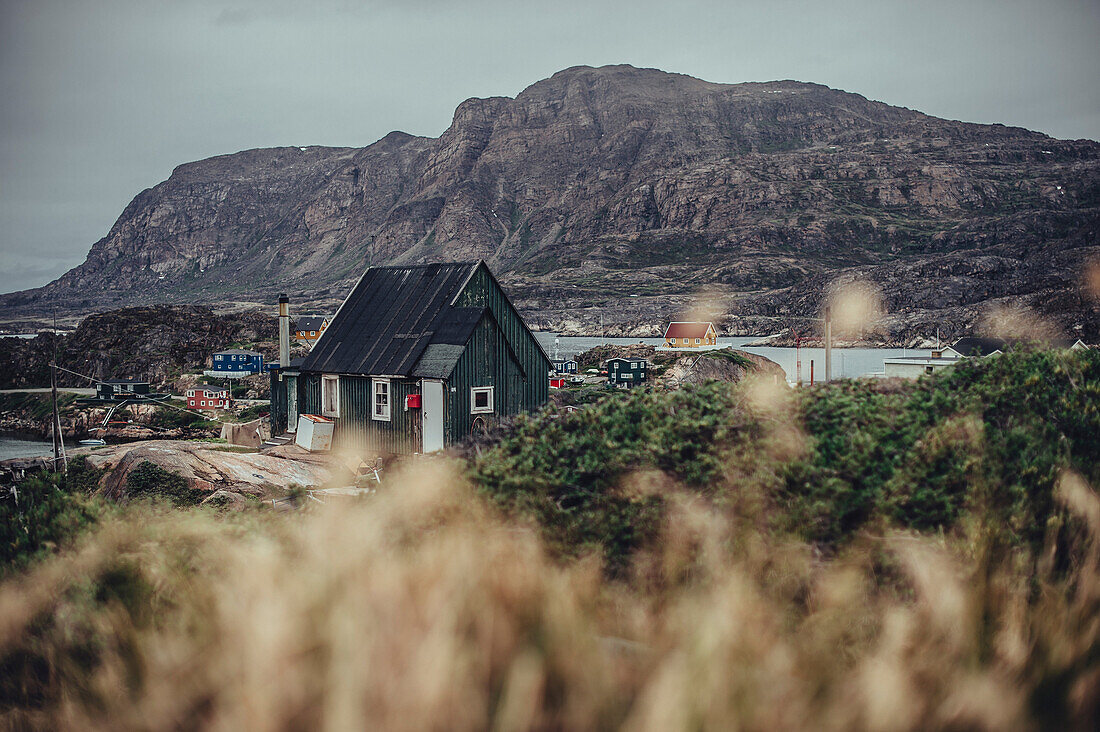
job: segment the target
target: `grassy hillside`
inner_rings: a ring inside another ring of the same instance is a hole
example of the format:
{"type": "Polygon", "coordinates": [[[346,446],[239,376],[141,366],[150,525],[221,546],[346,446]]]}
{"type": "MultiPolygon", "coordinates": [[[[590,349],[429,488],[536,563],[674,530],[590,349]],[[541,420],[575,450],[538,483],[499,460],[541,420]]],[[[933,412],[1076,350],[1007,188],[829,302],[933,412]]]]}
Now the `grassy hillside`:
{"type": "Polygon", "coordinates": [[[372,499],[288,515],[259,510],[230,513],[146,503],[110,509],[84,499],[89,473],[26,484],[20,503],[3,502],[8,574],[0,590],[0,720],[15,728],[305,728],[826,729],[1093,729],[1100,715],[1100,499],[1091,487],[1100,484],[1100,354],[1037,353],[1000,356],[916,383],[844,382],[796,394],[766,380],[664,393],[632,392],[568,415],[548,412],[530,419],[474,461],[422,461],[397,472],[372,499]]]}

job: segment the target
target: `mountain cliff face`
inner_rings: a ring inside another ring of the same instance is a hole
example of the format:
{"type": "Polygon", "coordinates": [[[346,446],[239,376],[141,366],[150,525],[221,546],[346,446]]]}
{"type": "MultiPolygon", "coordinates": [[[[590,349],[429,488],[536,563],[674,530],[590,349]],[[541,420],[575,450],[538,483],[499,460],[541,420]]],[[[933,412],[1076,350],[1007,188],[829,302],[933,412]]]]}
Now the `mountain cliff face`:
{"type": "Polygon", "coordinates": [[[509,98],[471,99],[459,105],[450,128],[435,140],[394,132],[367,148],[285,148],[252,150],[182,165],[163,183],[138,195],[81,265],[44,288],[3,296],[8,312],[31,312],[52,303],[92,310],[150,302],[272,301],[280,290],[320,308],[339,302],[367,264],[485,258],[535,326],[649,335],[667,318],[703,302],[734,332],[766,331],[787,318],[814,314],[829,282],[839,275],[874,280],[884,291],[890,330],[906,334],[966,328],[990,302],[1040,306],[1064,328],[1095,337],[1100,333],[1100,311],[1077,290],[1100,234],[1100,145],[1091,141],[1061,141],[1021,129],[947,121],[814,84],[788,81],[723,85],[659,71],[618,66],[567,69],[509,98]]]}

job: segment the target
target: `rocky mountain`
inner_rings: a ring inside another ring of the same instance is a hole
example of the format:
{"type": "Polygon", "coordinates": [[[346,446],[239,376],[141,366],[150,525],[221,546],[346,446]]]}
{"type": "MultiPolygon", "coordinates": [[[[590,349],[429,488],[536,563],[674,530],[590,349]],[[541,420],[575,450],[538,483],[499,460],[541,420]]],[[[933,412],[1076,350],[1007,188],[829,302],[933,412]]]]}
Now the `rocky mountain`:
{"type": "Polygon", "coordinates": [[[838,277],[874,281],[882,290],[888,315],[885,337],[970,328],[990,304],[1037,307],[1064,329],[1094,339],[1100,336],[1100,308],[1079,291],[1100,235],[1100,143],[1062,140],[1021,129],[944,120],[814,84],[789,81],[721,85],[656,69],[571,67],[508,98],[469,99],[457,108],[451,126],[435,140],[394,132],[366,148],[299,147],[253,150],[182,165],[165,182],[138,195],[81,265],[44,288],[2,296],[7,314],[24,316],[50,305],[92,311],[123,304],[248,301],[271,305],[280,290],[311,308],[334,307],[368,264],[485,258],[536,327],[650,336],[669,317],[699,310],[723,322],[727,333],[762,332],[817,312],[828,285],[838,277]]]}

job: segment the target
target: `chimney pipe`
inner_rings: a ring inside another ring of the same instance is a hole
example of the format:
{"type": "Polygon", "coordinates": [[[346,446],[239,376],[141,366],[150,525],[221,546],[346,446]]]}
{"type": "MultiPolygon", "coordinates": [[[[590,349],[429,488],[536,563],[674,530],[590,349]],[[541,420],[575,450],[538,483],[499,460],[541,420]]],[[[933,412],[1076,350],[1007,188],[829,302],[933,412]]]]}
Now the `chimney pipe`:
{"type": "Polygon", "coordinates": [[[289,366],[290,358],[290,344],[289,337],[290,333],[289,318],[289,299],[285,293],[279,295],[279,368],[284,369],[289,366]]]}

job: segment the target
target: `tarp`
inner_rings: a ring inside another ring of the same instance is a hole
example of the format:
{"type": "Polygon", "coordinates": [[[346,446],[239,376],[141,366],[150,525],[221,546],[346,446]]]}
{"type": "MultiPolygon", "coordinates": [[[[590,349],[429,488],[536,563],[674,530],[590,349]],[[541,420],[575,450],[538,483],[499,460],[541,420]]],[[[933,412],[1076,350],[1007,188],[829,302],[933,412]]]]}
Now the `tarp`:
{"type": "Polygon", "coordinates": [[[222,423],[221,438],[234,445],[259,448],[264,440],[270,438],[270,430],[263,418],[245,423],[222,423]]]}

